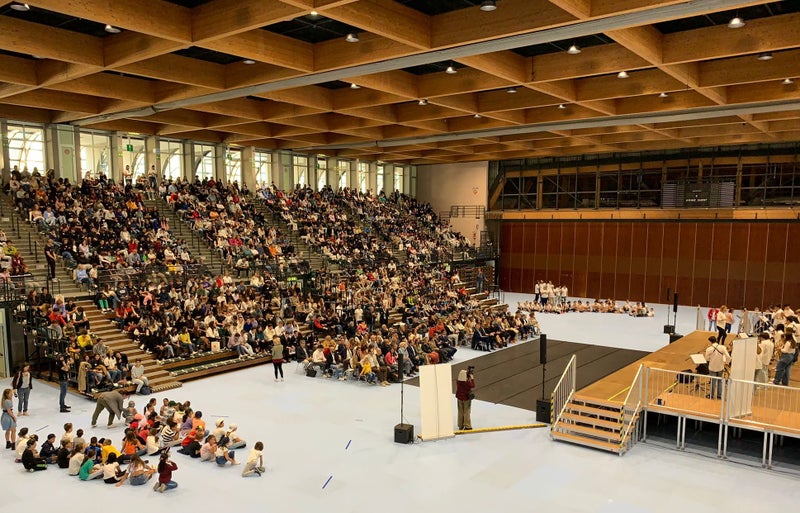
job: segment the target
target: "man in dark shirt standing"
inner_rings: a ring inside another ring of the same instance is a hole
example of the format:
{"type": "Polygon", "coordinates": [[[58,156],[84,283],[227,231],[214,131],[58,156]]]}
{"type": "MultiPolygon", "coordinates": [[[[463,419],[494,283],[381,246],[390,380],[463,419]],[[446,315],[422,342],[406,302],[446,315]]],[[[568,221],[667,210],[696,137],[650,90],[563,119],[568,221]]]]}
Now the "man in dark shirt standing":
{"type": "Polygon", "coordinates": [[[60,411],[62,413],[69,413],[71,406],[66,405],[65,401],[69,382],[69,373],[72,363],[73,363],[71,358],[65,358],[61,356],[58,361],[59,367],[59,379],[60,393],[59,397],[60,411]]]}

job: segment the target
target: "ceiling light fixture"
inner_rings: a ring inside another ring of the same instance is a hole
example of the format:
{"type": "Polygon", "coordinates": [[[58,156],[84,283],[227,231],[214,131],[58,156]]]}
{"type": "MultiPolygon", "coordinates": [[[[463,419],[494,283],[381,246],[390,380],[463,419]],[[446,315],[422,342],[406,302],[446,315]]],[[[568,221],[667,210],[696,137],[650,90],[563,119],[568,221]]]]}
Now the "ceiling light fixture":
{"type": "Polygon", "coordinates": [[[451,65],[448,65],[445,71],[445,73],[450,74],[455,74],[457,73],[457,69],[453,66],[455,65],[449,64],[451,65]]]}
{"type": "Polygon", "coordinates": [[[357,33],[355,32],[350,32],[352,33],[348,33],[345,39],[347,42],[352,43],[356,43],[360,41],[360,40],[357,33]]]}
{"type": "Polygon", "coordinates": [[[617,78],[621,79],[625,79],[629,78],[629,75],[626,70],[625,72],[624,70],[618,73],[617,78]]]}
{"type": "Polygon", "coordinates": [[[567,51],[568,54],[572,55],[576,55],[581,53],[581,49],[576,45],[572,44],[567,51]]]}
{"type": "Polygon", "coordinates": [[[565,104],[564,105],[563,103],[558,105],[558,109],[562,109],[562,110],[567,108],[565,104]]]}
{"type": "Polygon", "coordinates": [[[251,59],[246,59],[242,61],[243,64],[248,65],[252,65],[256,63],[257,62],[251,59]]]}
{"type": "Polygon", "coordinates": [[[745,22],[742,18],[737,15],[738,16],[736,16],[730,20],[727,26],[732,29],[736,29],[744,27],[746,23],[745,22]]]}
{"type": "Polygon", "coordinates": [[[510,87],[506,89],[506,92],[509,94],[513,94],[517,93],[517,88],[515,87],[510,87]]]}
{"type": "Polygon", "coordinates": [[[663,99],[663,98],[667,98],[669,96],[667,92],[661,92],[658,96],[663,99]]]}
{"type": "Polygon", "coordinates": [[[316,10],[312,10],[310,13],[311,16],[318,16],[319,14],[316,10]]]}
{"type": "Polygon", "coordinates": [[[30,9],[29,5],[27,3],[15,2],[10,5],[10,8],[17,11],[24,12],[29,11],[30,9]]]}
{"type": "Polygon", "coordinates": [[[121,29],[120,29],[109,24],[106,24],[104,30],[109,33],[113,34],[117,34],[121,32],[121,29]]]}
{"type": "Polygon", "coordinates": [[[429,105],[428,104],[428,100],[424,98],[418,101],[418,105],[423,106],[429,105]]]}
{"type": "Polygon", "coordinates": [[[476,119],[480,119],[482,118],[481,114],[477,113],[475,113],[473,117],[476,119]]]}
{"type": "Polygon", "coordinates": [[[497,8],[495,0],[486,0],[481,3],[480,10],[486,12],[494,11],[497,8]]]}
{"type": "Polygon", "coordinates": [[[766,61],[770,60],[774,57],[773,56],[771,52],[764,52],[760,54],[759,54],[757,58],[758,60],[762,61],[766,61]]]}
{"type": "Polygon", "coordinates": [[[782,82],[783,85],[790,85],[794,84],[794,80],[790,78],[785,78],[782,82]]]}
{"type": "Polygon", "coordinates": [[[362,87],[355,83],[351,83],[350,86],[351,89],[359,89],[362,87]]]}

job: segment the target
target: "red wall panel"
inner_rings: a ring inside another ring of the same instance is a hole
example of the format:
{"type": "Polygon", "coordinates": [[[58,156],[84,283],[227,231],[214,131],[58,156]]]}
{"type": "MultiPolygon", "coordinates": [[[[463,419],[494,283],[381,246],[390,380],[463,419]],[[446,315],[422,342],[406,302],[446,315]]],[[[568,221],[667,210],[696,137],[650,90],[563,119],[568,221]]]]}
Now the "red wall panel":
{"type": "Polygon", "coordinates": [[[572,296],[599,297],[663,303],[667,287],[680,293],[679,303],[704,306],[763,307],[774,302],[800,303],[800,275],[794,271],[800,263],[800,223],[782,222],[767,223],[761,222],[586,222],[560,221],[556,222],[509,222],[502,225],[500,284],[505,290],[531,292],[535,281],[543,279],[566,285],[572,296]]]}

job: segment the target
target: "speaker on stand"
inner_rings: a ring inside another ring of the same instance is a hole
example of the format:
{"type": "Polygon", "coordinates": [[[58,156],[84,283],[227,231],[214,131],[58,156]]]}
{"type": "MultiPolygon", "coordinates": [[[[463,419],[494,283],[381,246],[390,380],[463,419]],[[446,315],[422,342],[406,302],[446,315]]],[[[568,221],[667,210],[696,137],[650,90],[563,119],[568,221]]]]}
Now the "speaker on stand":
{"type": "Polygon", "coordinates": [[[545,392],[546,371],[547,357],[547,335],[542,333],[540,336],[540,363],[542,367],[542,398],[536,400],[536,418],[537,422],[550,423],[551,419],[551,401],[546,399],[545,392]]]}
{"type": "Polygon", "coordinates": [[[412,443],[414,440],[414,425],[404,423],[404,375],[403,371],[404,361],[404,355],[400,352],[398,355],[398,376],[400,381],[401,387],[400,423],[394,427],[394,442],[404,444],[412,443]]]}

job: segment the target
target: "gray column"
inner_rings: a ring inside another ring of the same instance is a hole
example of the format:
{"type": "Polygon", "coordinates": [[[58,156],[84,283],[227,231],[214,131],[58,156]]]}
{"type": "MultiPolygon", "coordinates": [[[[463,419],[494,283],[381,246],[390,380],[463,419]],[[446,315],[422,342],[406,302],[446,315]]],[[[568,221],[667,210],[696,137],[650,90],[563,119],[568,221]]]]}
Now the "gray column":
{"type": "Polygon", "coordinates": [[[240,185],[245,187],[245,184],[250,191],[254,191],[256,187],[255,170],[254,160],[255,156],[255,150],[253,146],[248,146],[243,149],[241,155],[241,175],[240,185]]]}
{"type": "Polygon", "coordinates": [[[214,146],[214,172],[213,176],[216,181],[227,185],[226,158],[226,145],[218,144],[214,146]]]}
{"type": "Polygon", "coordinates": [[[380,191],[377,190],[377,162],[369,162],[369,168],[368,175],[367,186],[369,190],[372,194],[377,195],[380,191]]]}
{"type": "MultiPolygon", "coordinates": [[[[155,166],[159,180],[162,179],[163,174],[161,153],[158,138],[154,136],[145,137],[145,167],[144,172],[145,177],[153,165],[155,166]]],[[[131,170],[134,171],[133,165],[131,170]]]]}
{"type": "Polygon", "coordinates": [[[184,141],[182,144],[183,159],[182,160],[182,171],[181,176],[184,181],[194,182],[196,159],[194,152],[194,144],[190,141],[184,141]]]}
{"type": "MultiPolygon", "coordinates": [[[[7,183],[10,179],[10,173],[11,169],[8,133],[8,124],[6,120],[0,120],[0,134],[2,134],[2,153],[0,156],[0,167],[2,170],[2,177],[3,183],[7,183]]],[[[52,152],[47,144],[47,137],[49,130],[47,126],[44,131],[45,133],[46,155],[45,160],[51,168],[53,166],[52,152]]]]}

